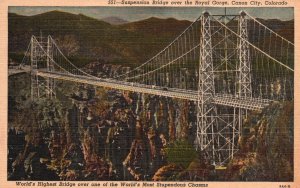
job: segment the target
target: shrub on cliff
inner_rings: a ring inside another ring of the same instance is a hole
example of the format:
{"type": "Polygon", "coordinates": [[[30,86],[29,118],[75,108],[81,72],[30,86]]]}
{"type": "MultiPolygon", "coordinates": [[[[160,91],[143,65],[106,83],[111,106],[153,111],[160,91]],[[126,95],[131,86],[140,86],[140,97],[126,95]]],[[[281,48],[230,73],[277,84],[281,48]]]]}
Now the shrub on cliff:
{"type": "Polygon", "coordinates": [[[185,140],[178,140],[168,146],[165,150],[166,156],[168,163],[173,163],[177,165],[182,166],[185,168],[187,168],[192,161],[193,161],[196,156],[197,158],[197,152],[196,152],[194,147],[185,140]]]}

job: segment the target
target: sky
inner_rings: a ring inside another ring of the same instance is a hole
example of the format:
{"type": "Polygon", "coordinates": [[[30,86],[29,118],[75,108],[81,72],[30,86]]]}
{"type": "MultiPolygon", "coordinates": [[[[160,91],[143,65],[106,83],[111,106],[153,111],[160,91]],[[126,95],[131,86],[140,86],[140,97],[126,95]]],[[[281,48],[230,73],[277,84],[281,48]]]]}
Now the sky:
{"type": "MultiPolygon", "coordinates": [[[[202,12],[206,10],[210,12],[210,14],[224,14],[224,8],[204,7],[95,7],[97,6],[91,7],[22,7],[9,7],[9,12],[29,16],[38,14],[50,11],[57,10],[68,12],[76,14],[83,14],[87,16],[99,19],[112,16],[121,18],[128,21],[135,21],[150,18],[148,17],[169,18],[171,17],[180,20],[188,20],[192,21],[198,18],[202,12]]],[[[239,7],[237,8],[227,8],[227,14],[238,14],[241,10],[245,10],[248,13],[254,17],[257,17],[265,19],[271,19],[290,20],[294,18],[294,8],[276,8],[272,7],[254,8],[243,8],[239,7]]]]}

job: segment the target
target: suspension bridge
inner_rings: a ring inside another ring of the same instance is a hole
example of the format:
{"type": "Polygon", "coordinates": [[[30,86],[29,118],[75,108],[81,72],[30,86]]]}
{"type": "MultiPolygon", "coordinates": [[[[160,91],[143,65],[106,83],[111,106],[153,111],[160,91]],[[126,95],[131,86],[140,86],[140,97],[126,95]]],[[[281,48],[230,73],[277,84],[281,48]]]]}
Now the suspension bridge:
{"type": "MultiPolygon", "coordinates": [[[[31,96],[33,100],[43,97],[55,97],[56,80],[64,80],[121,90],[195,101],[197,108],[197,130],[195,142],[196,149],[202,151],[214,166],[224,166],[238,150],[238,141],[241,135],[243,124],[249,110],[254,111],[260,111],[274,101],[293,100],[294,56],[294,44],[274,31],[259,20],[242,11],[236,15],[211,15],[206,11],[188,27],[167,46],[147,61],[134,68],[124,71],[118,71],[111,78],[101,78],[90,70],[76,67],[65,55],[51,36],[47,38],[32,36],[21,65],[27,65],[31,68],[24,70],[31,73],[31,96]]],[[[13,75],[15,70],[9,70],[9,75],[13,75]]]]}

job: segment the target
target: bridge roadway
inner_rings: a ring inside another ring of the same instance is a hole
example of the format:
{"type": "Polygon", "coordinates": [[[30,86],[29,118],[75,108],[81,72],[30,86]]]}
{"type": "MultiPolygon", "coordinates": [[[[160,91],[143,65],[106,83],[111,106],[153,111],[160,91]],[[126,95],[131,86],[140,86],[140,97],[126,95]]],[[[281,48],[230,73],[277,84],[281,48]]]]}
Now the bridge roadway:
{"type": "MultiPolygon", "coordinates": [[[[98,86],[103,87],[122,90],[142,93],[155,95],[188,100],[197,101],[198,96],[197,91],[181,89],[173,88],[167,88],[136,83],[116,80],[111,79],[107,78],[100,78],[88,76],[76,75],[56,72],[38,71],[36,73],[38,76],[70,81],[98,86]]],[[[218,105],[228,106],[232,107],[236,107],[251,110],[261,110],[267,106],[268,106],[271,101],[270,100],[255,98],[238,98],[233,95],[223,94],[217,94],[211,102],[218,105]]]]}
{"type": "Polygon", "coordinates": [[[9,67],[8,71],[8,75],[11,76],[17,74],[23,73],[30,72],[30,66],[21,66],[23,67],[17,66],[12,66],[14,67],[9,67]]]}

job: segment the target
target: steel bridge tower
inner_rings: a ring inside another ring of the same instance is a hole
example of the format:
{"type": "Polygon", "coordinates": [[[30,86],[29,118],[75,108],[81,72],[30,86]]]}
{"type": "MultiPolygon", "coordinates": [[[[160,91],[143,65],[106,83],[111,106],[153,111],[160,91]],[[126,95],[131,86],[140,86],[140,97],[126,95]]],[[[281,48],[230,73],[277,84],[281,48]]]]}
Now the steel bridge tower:
{"type": "Polygon", "coordinates": [[[51,98],[56,95],[55,94],[54,90],[55,86],[55,82],[53,78],[42,78],[37,75],[38,68],[39,69],[45,69],[48,71],[53,71],[54,69],[52,61],[53,61],[53,45],[51,41],[51,37],[46,38],[41,35],[38,37],[32,36],[31,39],[30,57],[31,63],[31,99],[34,100],[44,96],[51,98]]]}
{"type": "MultiPolygon", "coordinates": [[[[201,17],[200,44],[199,73],[198,88],[198,102],[197,125],[197,133],[195,142],[197,149],[202,151],[211,164],[218,166],[224,166],[226,162],[233,157],[233,155],[238,149],[238,139],[241,134],[243,119],[247,113],[247,111],[237,107],[233,109],[232,121],[226,121],[222,119],[222,113],[218,111],[218,109],[216,105],[212,103],[213,97],[215,96],[214,69],[212,42],[212,38],[210,16],[208,12],[204,12],[201,17]]],[[[238,30],[240,38],[237,45],[237,53],[238,58],[236,74],[237,80],[236,84],[235,95],[240,98],[247,97],[252,97],[250,56],[249,52],[247,23],[246,14],[242,11],[239,16],[238,25],[238,30]]]]}
{"type": "Polygon", "coordinates": [[[218,126],[217,117],[217,110],[215,105],[211,103],[215,93],[214,76],[213,72],[214,68],[213,66],[212,49],[211,33],[210,16],[208,12],[204,12],[201,18],[200,22],[201,27],[200,32],[200,50],[199,69],[198,92],[198,101],[197,128],[196,143],[196,147],[202,151],[205,151],[205,157],[210,159],[214,165],[218,157],[216,151],[218,145],[217,134],[216,130],[218,126]]]}
{"type": "MultiPolygon", "coordinates": [[[[246,14],[245,12],[241,11],[239,16],[238,25],[238,31],[239,37],[237,49],[238,49],[238,57],[239,61],[237,75],[237,85],[236,83],[237,88],[235,90],[235,95],[239,97],[240,98],[252,98],[252,89],[251,68],[250,51],[248,42],[248,34],[246,14]]],[[[247,110],[240,108],[234,108],[234,126],[233,128],[238,131],[239,138],[241,136],[243,125],[243,118],[248,116],[247,115],[247,110]]],[[[233,157],[233,153],[232,151],[231,157],[233,157]]],[[[239,143],[233,143],[236,145],[239,143]]],[[[234,147],[238,148],[238,145],[234,147]]]]}
{"type": "Polygon", "coordinates": [[[239,34],[240,38],[238,46],[239,56],[239,66],[238,87],[238,96],[241,97],[252,97],[251,75],[250,54],[249,49],[248,38],[247,19],[245,18],[246,14],[243,10],[240,14],[239,23],[239,34]]]}

